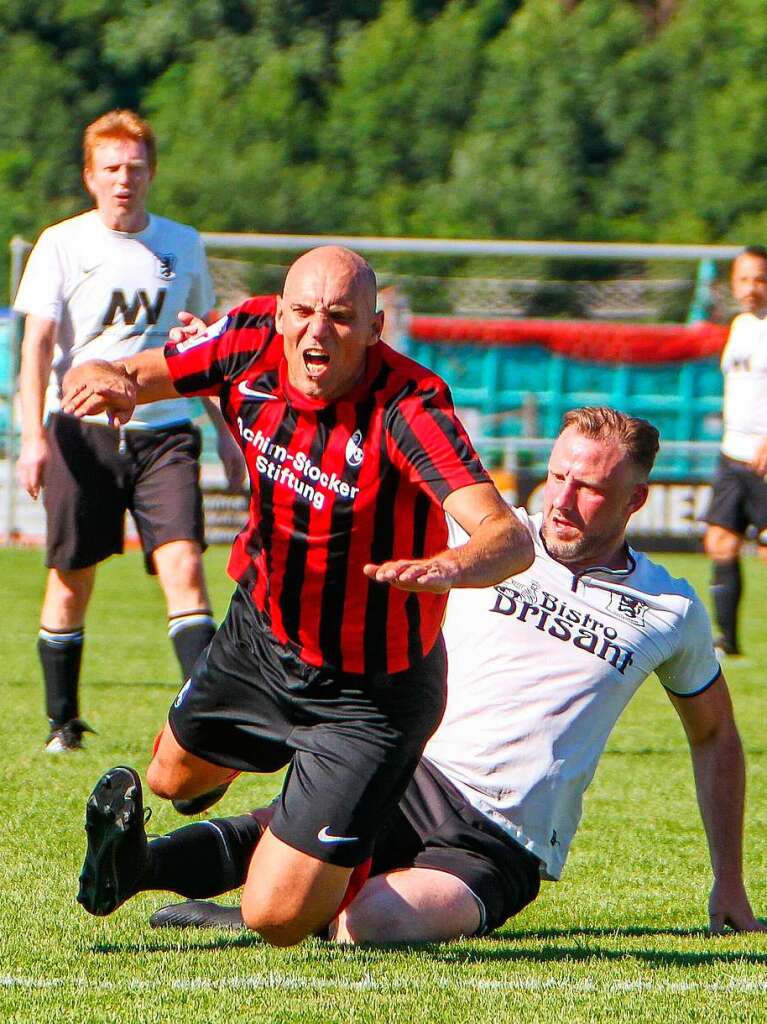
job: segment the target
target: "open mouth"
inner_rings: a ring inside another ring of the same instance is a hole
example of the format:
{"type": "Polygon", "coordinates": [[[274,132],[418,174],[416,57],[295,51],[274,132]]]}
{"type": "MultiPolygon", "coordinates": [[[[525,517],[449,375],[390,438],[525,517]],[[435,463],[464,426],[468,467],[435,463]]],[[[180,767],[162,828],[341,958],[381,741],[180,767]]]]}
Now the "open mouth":
{"type": "Polygon", "coordinates": [[[317,350],[308,350],[303,353],[304,362],[308,373],[313,376],[317,375],[323,372],[330,362],[330,358],[327,353],[317,350]]]}

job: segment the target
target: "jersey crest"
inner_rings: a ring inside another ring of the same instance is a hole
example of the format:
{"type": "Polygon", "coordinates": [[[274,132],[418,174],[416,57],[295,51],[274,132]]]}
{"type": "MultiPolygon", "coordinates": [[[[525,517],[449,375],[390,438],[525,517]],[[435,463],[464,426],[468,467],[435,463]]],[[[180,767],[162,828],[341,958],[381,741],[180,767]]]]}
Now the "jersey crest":
{"type": "Polygon", "coordinates": [[[613,592],[610,597],[609,605],[608,606],[612,612],[637,626],[643,627],[645,624],[645,618],[648,608],[647,604],[636,597],[618,592],[613,592]]]}
{"type": "Polygon", "coordinates": [[[362,445],[363,439],[361,430],[356,430],[350,437],[346,445],[345,457],[348,465],[353,468],[359,467],[363,460],[363,452],[362,445]]]}
{"type": "Polygon", "coordinates": [[[157,254],[158,267],[157,272],[158,276],[162,279],[168,281],[175,279],[176,275],[175,270],[177,263],[177,257],[171,253],[165,254],[157,254]]]}

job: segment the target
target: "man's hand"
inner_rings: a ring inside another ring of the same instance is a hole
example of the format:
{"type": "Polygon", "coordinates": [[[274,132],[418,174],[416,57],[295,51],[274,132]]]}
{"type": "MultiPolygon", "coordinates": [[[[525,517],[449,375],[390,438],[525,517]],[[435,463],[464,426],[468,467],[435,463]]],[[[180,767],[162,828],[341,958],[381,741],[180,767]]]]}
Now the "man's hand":
{"type": "Polygon", "coordinates": [[[137,389],[134,381],[122,365],[101,361],[91,361],[72,368],[65,375],[62,387],[62,411],[81,417],[107,412],[113,425],[128,423],[132,415],[136,404],[137,389]]]}
{"type": "Polygon", "coordinates": [[[767,437],[759,445],[753,458],[749,464],[750,468],[761,477],[767,476],[767,437]]]}
{"type": "Polygon", "coordinates": [[[170,341],[176,344],[199,336],[207,330],[206,322],[202,319],[186,311],[180,311],[178,314],[178,319],[183,326],[170,329],[169,334],[170,341]]]}
{"type": "Polygon", "coordinates": [[[366,564],[362,569],[367,577],[377,582],[387,584],[406,591],[425,591],[435,593],[443,593],[449,591],[459,575],[460,567],[457,559],[450,550],[439,555],[424,559],[406,559],[386,562],[380,565],[366,564]]]}
{"type": "Polygon", "coordinates": [[[711,934],[718,935],[723,933],[727,927],[737,932],[767,932],[767,926],[754,916],[742,881],[738,878],[732,884],[717,880],[712,888],[709,900],[709,930],[711,934]]]}
{"type": "Polygon", "coordinates": [[[32,439],[23,440],[19,457],[16,467],[16,473],[19,484],[35,501],[43,485],[45,470],[50,454],[49,444],[44,434],[32,439]]]}

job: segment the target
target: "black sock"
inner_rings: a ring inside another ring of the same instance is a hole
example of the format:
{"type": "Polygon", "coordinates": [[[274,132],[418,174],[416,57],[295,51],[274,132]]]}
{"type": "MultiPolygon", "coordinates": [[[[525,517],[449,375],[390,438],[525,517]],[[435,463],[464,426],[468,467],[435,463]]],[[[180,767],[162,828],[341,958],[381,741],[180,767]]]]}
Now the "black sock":
{"type": "Polygon", "coordinates": [[[262,832],[262,827],[251,813],[234,817],[196,822],[178,829],[149,843],[149,863],[147,871],[141,882],[141,888],[145,890],[168,890],[190,899],[198,899],[221,895],[244,884],[251,858],[262,832]]]}
{"type": "Polygon", "coordinates": [[[717,623],[727,646],[734,652],[738,650],[737,633],[737,613],[741,595],[742,585],[740,560],[738,558],[728,561],[714,561],[711,585],[711,594],[717,623]]]}
{"type": "Polygon", "coordinates": [[[200,609],[195,611],[178,613],[168,617],[168,633],[174,647],[176,655],[181,667],[183,682],[191,676],[193,667],[199,656],[212,640],[216,630],[215,622],[209,609],[200,609]]]}
{"type": "Polygon", "coordinates": [[[47,715],[52,729],[78,717],[79,713],[78,700],[78,687],[84,635],[84,628],[54,630],[41,625],[38,636],[37,646],[44,679],[47,715]]]}

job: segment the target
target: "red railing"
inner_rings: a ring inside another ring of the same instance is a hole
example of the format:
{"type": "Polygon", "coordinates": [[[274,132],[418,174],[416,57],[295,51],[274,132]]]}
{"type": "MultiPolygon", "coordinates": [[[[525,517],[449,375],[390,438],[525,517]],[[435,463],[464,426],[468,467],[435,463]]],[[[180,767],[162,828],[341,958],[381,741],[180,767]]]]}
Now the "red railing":
{"type": "Polygon", "coordinates": [[[445,343],[485,345],[542,345],[554,352],[578,359],[603,362],[648,363],[674,362],[719,356],[729,331],[726,326],[704,322],[692,325],[641,325],[579,321],[462,319],[449,317],[414,316],[410,319],[408,333],[414,340],[445,343]]]}

